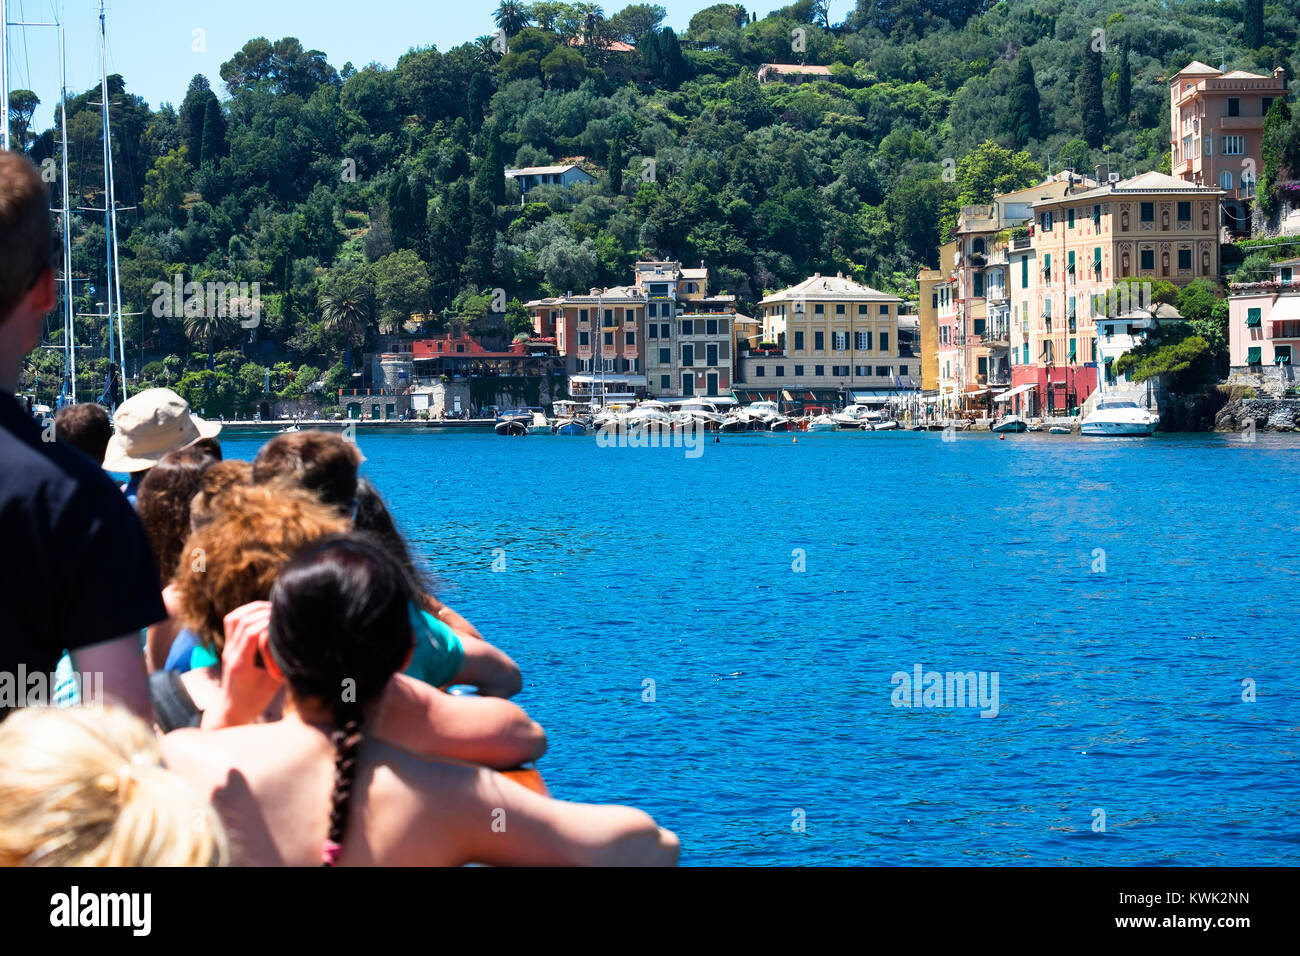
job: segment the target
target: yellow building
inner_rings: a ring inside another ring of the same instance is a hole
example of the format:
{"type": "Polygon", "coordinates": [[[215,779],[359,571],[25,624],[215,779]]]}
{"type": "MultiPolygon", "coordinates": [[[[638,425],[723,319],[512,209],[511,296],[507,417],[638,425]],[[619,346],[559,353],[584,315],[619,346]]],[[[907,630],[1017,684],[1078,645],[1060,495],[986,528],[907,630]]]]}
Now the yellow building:
{"type": "Polygon", "coordinates": [[[908,379],[917,380],[920,358],[899,353],[898,314],[902,300],[839,275],[835,277],[816,275],[798,284],[765,297],[760,304],[763,330],[759,347],[740,357],[736,379],[749,389],[762,391],[796,387],[824,392],[858,392],[865,401],[901,391],[908,379]]]}

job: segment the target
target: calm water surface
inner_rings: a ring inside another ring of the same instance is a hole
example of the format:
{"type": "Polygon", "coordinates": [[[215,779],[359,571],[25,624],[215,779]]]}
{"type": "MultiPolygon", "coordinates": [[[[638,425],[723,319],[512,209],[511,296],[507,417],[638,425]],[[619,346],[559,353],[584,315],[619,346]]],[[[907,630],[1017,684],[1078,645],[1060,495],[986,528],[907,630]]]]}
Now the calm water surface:
{"type": "MultiPolygon", "coordinates": [[[[548,729],[551,750],[540,767],[560,798],[641,806],[683,839],[683,864],[875,864],[1293,865],[1300,861],[1300,704],[1299,439],[1260,434],[1256,443],[1212,435],[1096,440],[1035,434],[1009,436],[888,433],[725,436],[692,460],[680,449],[599,449],[593,437],[502,439],[489,432],[394,435],[360,431],[365,466],[451,603],[520,663],[526,680],[518,701],[548,729]],[[998,672],[999,710],[893,707],[891,677],[919,665],[928,670],[998,672]],[[1246,679],[1254,681],[1257,702],[1242,702],[1246,679]]],[[[228,456],[251,458],[262,439],[223,440],[228,456]]]]}

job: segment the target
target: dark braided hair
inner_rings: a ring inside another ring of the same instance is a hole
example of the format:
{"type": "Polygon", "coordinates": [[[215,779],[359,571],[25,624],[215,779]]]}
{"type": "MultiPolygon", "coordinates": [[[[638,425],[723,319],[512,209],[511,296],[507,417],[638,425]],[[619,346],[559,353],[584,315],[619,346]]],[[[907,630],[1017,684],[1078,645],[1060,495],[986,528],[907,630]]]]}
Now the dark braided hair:
{"type": "Polygon", "coordinates": [[[282,569],[271,592],[270,650],[295,699],[328,703],[333,713],[335,766],[328,834],[322,846],[322,862],[329,867],[338,861],[345,835],[352,792],[358,769],[366,706],[378,698],[413,646],[408,607],[417,592],[404,565],[373,538],[357,533],[325,537],[304,549],[282,569]]]}

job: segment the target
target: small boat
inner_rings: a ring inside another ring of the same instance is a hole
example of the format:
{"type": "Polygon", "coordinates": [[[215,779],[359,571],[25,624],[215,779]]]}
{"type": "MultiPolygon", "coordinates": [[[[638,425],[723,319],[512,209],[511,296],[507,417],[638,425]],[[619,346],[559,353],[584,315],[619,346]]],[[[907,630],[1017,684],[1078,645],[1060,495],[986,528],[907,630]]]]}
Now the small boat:
{"type": "Polygon", "coordinates": [[[655,400],[648,400],[639,403],[622,418],[622,425],[628,429],[644,429],[652,431],[667,430],[672,427],[672,421],[667,406],[662,402],[655,400]]]}
{"type": "Polygon", "coordinates": [[[532,421],[527,426],[527,434],[546,434],[548,435],[553,433],[553,426],[542,411],[532,411],[532,421]]]}
{"type": "Polygon", "coordinates": [[[569,436],[578,436],[585,435],[587,431],[587,424],[576,418],[571,417],[557,420],[554,428],[555,434],[569,436]]]}
{"type": "Polygon", "coordinates": [[[704,399],[692,399],[681,402],[670,414],[671,421],[674,428],[694,427],[707,431],[717,431],[725,417],[715,404],[704,399]]]}
{"type": "Polygon", "coordinates": [[[280,434],[293,433],[301,431],[300,427],[297,424],[293,424],[280,429],[280,434]]]}
{"type": "Polygon", "coordinates": [[[1027,426],[1027,431],[1032,432],[1040,432],[1044,430],[1041,422],[1030,422],[1027,426]]]}
{"type": "Polygon", "coordinates": [[[1008,414],[999,419],[992,427],[992,432],[1007,433],[1016,433],[1028,431],[1028,425],[1026,421],[1017,415],[1012,414],[1008,414]]]}
{"type": "Polygon", "coordinates": [[[1080,423],[1080,434],[1089,437],[1116,436],[1149,436],[1155,432],[1161,418],[1133,401],[1117,399],[1102,399],[1094,411],[1080,423]]]}
{"type": "Polygon", "coordinates": [[[528,434],[530,427],[533,423],[533,410],[526,408],[508,410],[499,414],[495,426],[496,434],[504,436],[516,436],[528,434]]]}
{"type": "Polygon", "coordinates": [[[819,432],[836,431],[837,425],[833,417],[829,414],[820,414],[810,419],[807,428],[808,431],[819,432]]]}
{"type": "Polygon", "coordinates": [[[1047,430],[1051,434],[1070,434],[1072,430],[1070,427],[1063,425],[1053,425],[1047,430]]]}
{"type": "Polygon", "coordinates": [[[839,429],[854,430],[869,430],[870,418],[874,413],[868,406],[856,404],[850,404],[842,411],[832,416],[839,429]]]}

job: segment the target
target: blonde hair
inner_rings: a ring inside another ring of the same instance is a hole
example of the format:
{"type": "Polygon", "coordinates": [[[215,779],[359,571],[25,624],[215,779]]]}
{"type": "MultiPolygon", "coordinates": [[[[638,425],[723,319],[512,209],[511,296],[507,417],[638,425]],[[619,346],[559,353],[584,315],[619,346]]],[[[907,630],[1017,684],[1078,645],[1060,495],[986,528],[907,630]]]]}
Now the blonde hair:
{"type": "Polygon", "coordinates": [[[21,708],[0,723],[0,866],[221,866],[229,860],[226,839],[218,816],[182,779],[163,767],[155,733],[142,721],[121,707],[21,708]]]}

